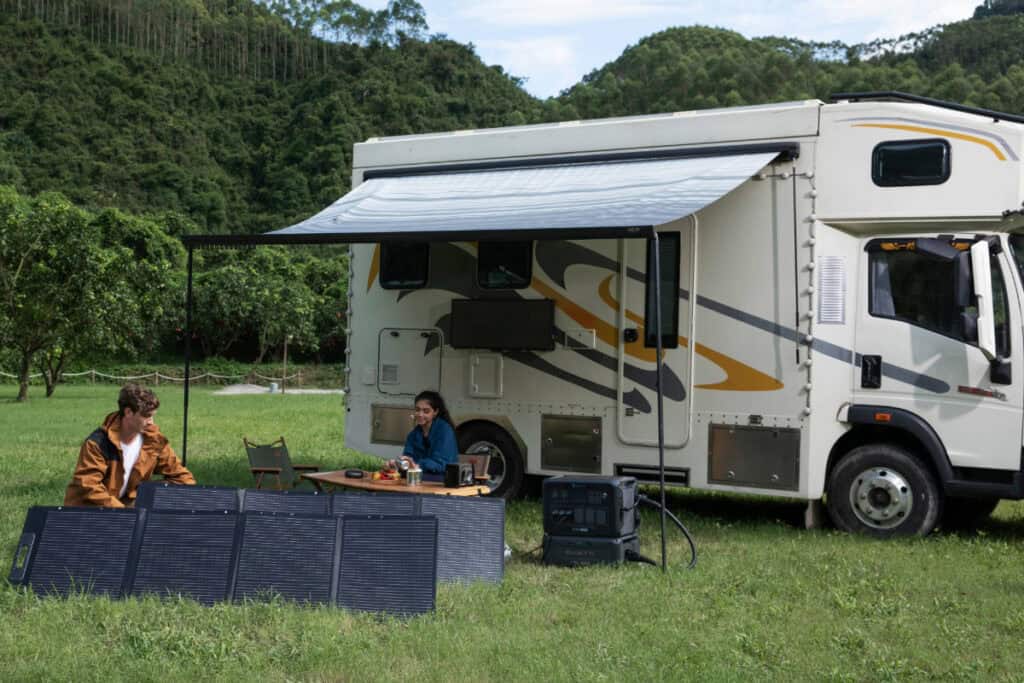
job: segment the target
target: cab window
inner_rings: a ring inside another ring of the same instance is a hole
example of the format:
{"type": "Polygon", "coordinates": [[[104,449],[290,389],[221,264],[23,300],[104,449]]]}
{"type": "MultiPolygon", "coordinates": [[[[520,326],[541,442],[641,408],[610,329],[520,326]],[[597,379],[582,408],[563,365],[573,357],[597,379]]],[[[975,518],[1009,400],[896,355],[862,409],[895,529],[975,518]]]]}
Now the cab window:
{"type": "MultiPolygon", "coordinates": [[[[955,284],[955,262],[913,250],[913,240],[894,240],[868,246],[869,260],[869,311],[872,316],[899,320],[958,340],[967,341],[956,300],[955,284]]],[[[1010,356],[1009,313],[1005,284],[997,257],[992,257],[993,306],[996,330],[997,353],[1005,358],[1010,356]]],[[[953,243],[960,248],[970,247],[968,242],[953,243]]],[[[964,311],[973,313],[977,310],[972,307],[964,311]]]]}

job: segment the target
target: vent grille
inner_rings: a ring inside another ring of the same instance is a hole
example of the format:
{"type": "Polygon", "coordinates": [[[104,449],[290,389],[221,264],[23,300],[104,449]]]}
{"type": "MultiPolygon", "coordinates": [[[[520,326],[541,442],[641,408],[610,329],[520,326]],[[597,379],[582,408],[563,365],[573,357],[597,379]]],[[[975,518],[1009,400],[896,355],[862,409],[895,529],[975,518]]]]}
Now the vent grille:
{"type": "Polygon", "coordinates": [[[838,256],[823,256],[818,258],[818,286],[819,290],[818,315],[818,324],[845,324],[846,275],[845,270],[845,258],[838,256]]]}
{"type": "Polygon", "coordinates": [[[399,384],[399,368],[398,364],[382,364],[381,373],[381,384],[399,384]]]}

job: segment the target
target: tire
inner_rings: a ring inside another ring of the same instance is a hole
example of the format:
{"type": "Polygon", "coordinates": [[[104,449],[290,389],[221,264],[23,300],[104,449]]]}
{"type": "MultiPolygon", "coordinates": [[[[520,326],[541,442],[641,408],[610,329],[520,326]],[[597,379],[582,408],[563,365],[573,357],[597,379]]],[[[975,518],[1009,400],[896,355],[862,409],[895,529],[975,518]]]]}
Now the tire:
{"type": "Polygon", "coordinates": [[[971,529],[993,512],[1000,502],[999,498],[971,498],[947,497],[945,501],[942,519],[942,526],[946,529],[971,529]]]}
{"type": "Polygon", "coordinates": [[[503,497],[508,501],[518,495],[522,488],[525,467],[522,456],[513,439],[501,428],[488,423],[478,422],[458,431],[458,444],[460,453],[471,453],[489,449],[491,456],[488,472],[491,476],[491,495],[503,497]]]}
{"type": "Polygon", "coordinates": [[[929,467],[903,448],[890,443],[861,445],[844,455],[831,472],[827,492],[827,503],[830,517],[840,530],[881,538],[901,536],[924,536],[932,531],[940,519],[943,501],[936,479],[929,467]]]}

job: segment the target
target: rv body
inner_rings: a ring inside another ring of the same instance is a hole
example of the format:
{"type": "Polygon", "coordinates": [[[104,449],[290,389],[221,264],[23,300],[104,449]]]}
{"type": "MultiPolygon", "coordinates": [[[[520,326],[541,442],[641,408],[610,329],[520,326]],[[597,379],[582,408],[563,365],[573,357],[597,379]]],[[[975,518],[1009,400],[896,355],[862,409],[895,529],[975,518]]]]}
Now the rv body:
{"type": "MultiPolygon", "coordinates": [[[[571,159],[573,163],[627,153],[639,157],[664,150],[723,157],[757,145],[789,149],[704,209],[657,226],[663,266],[663,396],[665,473],[668,483],[703,489],[827,501],[839,526],[878,535],[925,533],[946,516],[991,508],[998,499],[1024,497],[1021,456],[1024,383],[1020,260],[1024,254],[1015,232],[1023,229],[1022,124],[913,102],[806,102],[627,118],[376,139],[354,146],[353,188],[378,171],[437,173],[571,159]],[[991,257],[994,324],[983,313],[979,242],[991,257]],[[985,333],[995,330],[997,354],[985,333]]],[[[461,450],[490,447],[499,493],[512,495],[526,476],[583,473],[658,479],[658,401],[649,266],[656,253],[649,238],[577,239],[562,237],[501,245],[478,242],[432,242],[422,250],[368,243],[351,246],[345,445],[387,458],[401,455],[415,394],[438,388],[456,420],[461,450]],[[415,288],[402,286],[402,272],[423,266],[427,275],[415,288]],[[500,287],[505,271],[521,279],[515,287],[500,287]],[[488,329],[475,331],[468,317],[481,316],[488,329]],[[517,349],[502,348],[501,338],[517,339],[517,349]]]]}

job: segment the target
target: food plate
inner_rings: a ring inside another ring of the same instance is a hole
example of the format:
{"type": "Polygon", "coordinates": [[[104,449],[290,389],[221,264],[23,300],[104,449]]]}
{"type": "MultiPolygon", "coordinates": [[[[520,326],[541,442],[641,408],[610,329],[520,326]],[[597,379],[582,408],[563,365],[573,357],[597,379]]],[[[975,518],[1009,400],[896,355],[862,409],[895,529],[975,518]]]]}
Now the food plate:
{"type": "Polygon", "coordinates": [[[398,479],[399,480],[389,479],[371,479],[370,482],[377,484],[385,484],[392,485],[401,483],[402,480],[398,479]]]}

